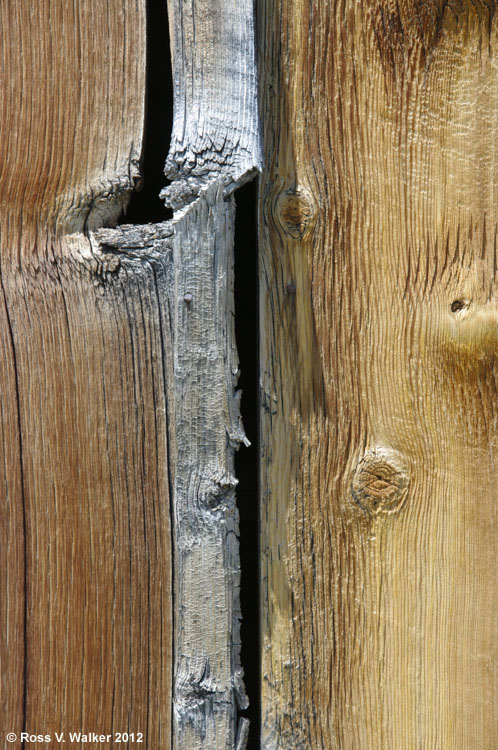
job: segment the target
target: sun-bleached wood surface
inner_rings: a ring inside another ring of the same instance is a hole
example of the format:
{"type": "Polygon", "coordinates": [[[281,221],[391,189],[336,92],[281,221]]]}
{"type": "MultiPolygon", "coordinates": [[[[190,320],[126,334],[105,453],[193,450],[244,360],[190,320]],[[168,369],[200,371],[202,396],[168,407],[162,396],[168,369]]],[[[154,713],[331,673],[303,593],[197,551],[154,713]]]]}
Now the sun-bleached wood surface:
{"type": "Polygon", "coordinates": [[[120,0],[75,2],[7,0],[0,6],[0,174],[0,527],[1,747],[9,747],[6,732],[51,735],[55,745],[55,733],[82,732],[143,734],[143,748],[169,748],[171,731],[172,615],[167,410],[171,363],[170,327],[152,264],[130,253],[104,252],[88,230],[114,222],[138,175],[144,115],[145,3],[120,0]]]}
{"type": "Polygon", "coordinates": [[[286,2],[263,0],[258,8],[265,170],[261,188],[261,284],[263,739],[264,750],[414,750],[495,750],[498,734],[498,646],[496,566],[498,557],[496,356],[498,352],[497,262],[498,192],[498,18],[496,2],[405,0],[286,2]]]}
{"type": "Polygon", "coordinates": [[[235,500],[234,451],[246,440],[239,414],[238,365],[233,326],[233,251],[235,206],[232,194],[236,187],[253,177],[260,165],[254,38],[253,3],[249,0],[196,0],[191,4],[171,0],[168,5],[171,31],[174,92],[174,118],[172,139],[165,172],[173,182],[163,192],[166,203],[176,209],[173,220],[174,284],[172,294],[176,427],[176,463],[174,488],[175,602],[175,670],[173,704],[174,750],[243,750],[248,737],[248,720],[239,714],[247,705],[239,659],[240,635],[238,516],[235,500]]]}

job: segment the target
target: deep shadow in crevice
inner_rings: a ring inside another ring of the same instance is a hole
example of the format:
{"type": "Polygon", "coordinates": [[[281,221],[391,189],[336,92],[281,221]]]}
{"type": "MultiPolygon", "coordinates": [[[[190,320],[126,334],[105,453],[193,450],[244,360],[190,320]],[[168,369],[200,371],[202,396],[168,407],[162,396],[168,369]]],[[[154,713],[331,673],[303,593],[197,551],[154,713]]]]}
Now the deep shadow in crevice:
{"type": "Polygon", "coordinates": [[[133,193],[129,206],[120,220],[121,224],[133,223],[138,224],[161,222],[172,218],[172,210],[165,207],[159,196],[160,190],[168,184],[163,171],[168,149],[172,129],[173,109],[173,91],[168,21],[166,3],[149,0],[147,4],[147,55],[144,141],[142,153],[142,189],[133,193]]]}
{"type": "Polygon", "coordinates": [[[251,720],[248,750],[260,750],[260,653],[259,600],[259,565],[258,436],[258,294],[257,263],[256,180],[239,189],[235,194],[236,206],[235,237],[235,320],[236,338],[241,370],[238,386],[242,391],[241,410],[245,431],[252,445],[248,448],[241,447],[236,454],[235,463],[236,475],[238,479],[237,496],[240,518],[241,602],[242,617],[241,638],[241,659],[245,675],[245,684],[250,703],[249,709],[242,714],[251,720]]]}
{"type": "MultiPolygon", "coordinates": [[[[250,732],[247,750],[260,750],[260,662],[259,587],[258,418],[258,338],[256,184],[254,180],[236,191],[235,262],[235,325],[241,372],[238,387],[242,389],[241,409],[245,431],[252,445],[248,448],[241,447],[235,458],[235,469],[238,480],[237,499],[240,516],[241,601],[242,616],[241,637],[241,657],[250,707],[241,713],[250,720],[250,732]]],[[[127,210],[120,220],[120,224],[141,224],[161,222],[172,218],[173,212],[165,207],[158,194],[170,182],[164,177],[163,169],[168,150],[173,118],[173,92],[168,21],[165,4],[149,0],[147,4],[147,40],[146,107],[144,141],[142,156],[142,189],[133,194],[127,210]]]]}

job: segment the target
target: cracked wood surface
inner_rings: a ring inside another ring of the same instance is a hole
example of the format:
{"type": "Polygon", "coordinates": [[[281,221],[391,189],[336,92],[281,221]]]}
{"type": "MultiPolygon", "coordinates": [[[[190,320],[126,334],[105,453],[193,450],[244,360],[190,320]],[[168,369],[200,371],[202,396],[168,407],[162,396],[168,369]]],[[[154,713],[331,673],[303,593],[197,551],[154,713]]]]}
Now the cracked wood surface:
{"type": "Polygon", "coordinates": [[[257,101],[257,81],[255,59],[255,39],[253,3],[248,0],[233,2],[226,0],[195,0],[191,3],[169,0],[168,5],[172,51],[174,98],[174,118],[170,150],[167,158],[165,173],[174,183],[164,191],[167,204],[179,209],[198,195],[200,190],[212,182],[221,181],[230,192],[256,174],[261,162],[257,101]]]}
{"type": "Polygon", "coordinates": [[[115,221],[138,175],[143,123],[145,48],[145,2],[87,0],[79,3],[7,0],[0,7],[1,60],[0,169],[0,406],[1,660],[1,746],[10,747],[5,732],[48,734],[75,731],[143,733],[143,747],[169,748],[171,735],[172,583],[167,424],[169,395],[172,390],[170,324],[161,285],[172,254],[164,251],[157,270],[146,256],[102,251],[88,230],[115,221]]]}
{"type": "Polygon", "coordinates": [[[496,257],[498,170],[498,18],[496,2],[387,0],[364,3],[348,0],[285,3],[278,0],[261,0],[259,37],[265,168],[261,188],[261,284],[263,747],[267,750],[413,750],[495,750],[498,733],[498,652],[496,564],[498,556],[497,464],[498,426],[496,367],[498,348],[496,257]]]}
{"type": "Polygon", "coordinates": [[[231,195],[237,186],[251,178],[260,166],[253,8],[251,0],[234,3],[229,0],[197,0],[189,6],[180,0],[169,1],[174,86],[174,124],[165,173],[174,181],[162,192],[167,204],[176,209],[173,220],[174,282],[172,292],[176,426],[176,460],[174,490],[175,602],[175,669],[173,707],[174,750],[242,750],[248,739],[248,720],[239,714],[247,705],[239,657],[240,635],[238,516],[235,500],[234,451],[246,440],[239,416],[238,365],[233,326],[233,253],[235,204],[231,195]]]}

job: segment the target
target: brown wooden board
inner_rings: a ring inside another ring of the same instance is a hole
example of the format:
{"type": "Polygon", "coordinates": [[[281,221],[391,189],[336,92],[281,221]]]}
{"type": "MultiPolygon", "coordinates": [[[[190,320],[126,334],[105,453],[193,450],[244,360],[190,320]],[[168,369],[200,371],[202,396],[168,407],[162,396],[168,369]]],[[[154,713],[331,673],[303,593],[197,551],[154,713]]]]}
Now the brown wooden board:
{"type": "MultiPolygon", "coordinates": [[[[170,748],[172,648],[172,580],[167,423],[171,347],[167,311],[159,292],[160,276],[148,259],[102,249],[90,230],[115,222],[138,176],[143,124],[145,45],[144,3],[120,0],[73,2],[7,0],[0,6],[0,273],[0,431],[1,667],[1,747],[21,746],[21,733],[49,735],[57,747],[56,732],[70,742],[69,732],[113,735],[109,747],[118,742],[118,733],[142,734],[144,748],[170,748]],[[19,743],[6,742],[7,732],[17,733],[19,743]]],[[[166,251],[159,263],[164,270],[169,263],[166,251]]],[[[70,746],[90,746],[81,739],[70,746]]]]}

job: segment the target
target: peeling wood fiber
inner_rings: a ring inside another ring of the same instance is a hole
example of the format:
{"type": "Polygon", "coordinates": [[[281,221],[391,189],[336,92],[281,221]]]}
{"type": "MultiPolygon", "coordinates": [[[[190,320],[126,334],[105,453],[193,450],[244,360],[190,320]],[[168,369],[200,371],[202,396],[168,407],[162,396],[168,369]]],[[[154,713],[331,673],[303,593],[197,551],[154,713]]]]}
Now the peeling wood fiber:
{"type": "Polygon", "coordinates": [[[191,4],[173,0],[168,4],[173,52],[174,120],[171,144],[165,170],[172,183],[162,192],[167,204],[174,208],[173,229],[174,281],[171,298],[174,356],[176,458],[174,488],[175,612],[174,750],[243,750],[248,738],[248,721],[238,713],[247,706],[239,657],[240,635],[238,516],[235,499],[234,452],[246,440],[239,414],[238,365],[233,326],[233,251],[235,206],[232,191],[253,176],[261,164],[257,105],[253,5],[249,0],[241,2],[196,0],[191,4]]]}
{"type": "Polygon", "coordinates": [[[241,0],[235,3],[224,0],[184,2],[172,0],[168,3],[172,46],[174,98],[174,119],[170,150],[166,163],[165,174],[174,183],[163,191],[167,204],[179,209],[197,196],[202,188],[214,181],[221,180],[227,187],[227,194],[249,179],[261,165],[259,129],[257,113],[257,79],[255,61],[255,38],[252,0],[241,0]]]}
{"type": "Polygon", "coordinates": [[[246,440],[240,420],[237,359],[233,330],[233,190],[254,174],[260,164],[252,3],[171,2],[176,118],[166,173],[173,181],[163,195],[176,212],[171,223],[112,228],[137,178],[143,126],[145,31],[144,4],[119,1],[72,3],[6,1],[0,9],[2,76],[0,223],[0,340],[1,488],[0,548],[6,574],[2,581],[2,719],[9,717],[8,731],[63,731],[80,727],[143,733],[146,748],[243,750],[248,740],[248,721],[238,713],[247,706],[239,658],[240,633],[238,531],[233,464],[234,450],[246,440]]]}

